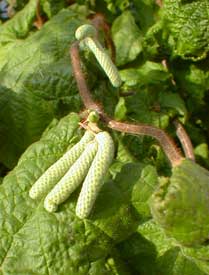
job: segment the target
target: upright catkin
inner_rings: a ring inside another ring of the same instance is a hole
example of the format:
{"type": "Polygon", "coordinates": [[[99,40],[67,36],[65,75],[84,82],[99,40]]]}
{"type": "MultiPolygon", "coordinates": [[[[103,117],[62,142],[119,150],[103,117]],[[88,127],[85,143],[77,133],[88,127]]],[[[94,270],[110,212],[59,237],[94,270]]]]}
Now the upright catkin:
{"type": "Polygon", "coordinates": [[[51,166],[47,169],[43,175],[36,181],[32,187],[29,192],[29,196],[33,199],[36,199],[41,197],[47,193],[61,178],[68,171],[70,166],[76,161],[82,153],[88,143],[94,138],[94,134],[89,131],[86,131],[84,135],[78,143],[76,144],[70,149],[58,160],[51,166]]]}
{"type": "Polygon", "coordinates": [[[49,212],[55,212],[59,204],[65,201],[84,179],[88,171],[94,157],[95,157],[97,150],[98,145],[96,141],[93,141],[89,143],[84,151],[74,164],[71,167],[68,171],[63,177],[45,198],[44,205],[45,209],[49,212]]]}
{"type": "Polygon", "coordinates": [[[114,143],[109,133],[107,132],[101,132],[96,135],[96,140],[98,143],[98,150],[86,177],[77,202],[76,211],[77,216],[83,219],[88,217],[93,206],[97,196],[104,182],[104,178],[113,159],[114,155],[114,143]]]}

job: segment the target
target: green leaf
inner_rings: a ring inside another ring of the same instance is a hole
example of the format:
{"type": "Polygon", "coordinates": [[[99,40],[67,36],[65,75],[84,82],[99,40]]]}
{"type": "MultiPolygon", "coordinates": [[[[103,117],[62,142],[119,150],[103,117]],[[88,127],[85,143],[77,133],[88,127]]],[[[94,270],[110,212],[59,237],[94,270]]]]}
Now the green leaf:
{"type": "Polygon", "coordinates": [[[183,252],[185,256],[188,257],[193,260],[196,264],[202,271],[203,273],[204,271],[206,275],[207,274],[209,273],[209,247],[206,241],[205,245],[200,246],[195,248],[188,248],[182,247],[182,254],[183,252]]]}
{"type": "Polygon", "coordinates": [[[209,20],[208,16],[209,10],[209,2],[205,0],[192,1],[176,0],[165,0],[163,7],[163,16],[165,32],[167,33],[168,42],[173,52],[173,56],[178,55],[186,59],[199,60],[205,58],[209,50],[209,20]]]}
{"type": "Polygon", "coordinates": [[[184,253],[182,253],[180,248],[176,246],[172,239],[168,239],[165,235],[163,231],[153,220],[150,220],[145,223],[141,224],[138,228],[137,232],[128,239],[118,245],[118,250],[120,253],[122,259],[126,260],[128,266],[130,266],[135,274],[145,274],[154,275],[158,274],[165,275],[204,275],[209,274],[203,272],[198,266],[194,260],[190,257],[186,257],[184,253]]]}
{"type": "Polygon", "coordinates": [[[209,204],[208,200],[209,192],[209,171],[200,166],[196,163],[188,159],[185,159],[177,166],[172,169],[172,175],[169,180],[161,182],[160,186],[153,194],[150,203],[152,215],[157,222],[165,231],[168,235],[176,239],[180,243],[186,246],[193,246],[201,244],[207,240],[209,228],[209,204]]]}
{"type": "MultiPolygon", "coordinates": [[[[140,218],[132,202],[132,190],[137,181],[141,176],[141,165],[135,166],[136,170],[135,174],[131,178],[132,183],[130,185],[130,175],[128,182],[124,177],[127,173],[125,167],[114,181],[107,181],[104,186],[96,202],[94,209],[90,218],[85,220],[81,220],[75,216],[75,205],[78,195],[76,191],[65,203],[59,206],[59,211],[52,214],[47,212],[43,206],[43,201],[34,201],[30,199],[28,193],[30,188],[40,175],[65,152],[68,146],[74,144],[78,137],[79,117],[75,114],[70,114],[62,119],[59,123],[55,123],[44,134],[41,140],[31,145],[22,156],[14,170],[5,177],[0,189],[0,266],[3,275],[10,275],[19,274],[23,275],[30,274],[43,275],[50,273],[62,275],[87,274],[98,274],[96,266],[100,266],[101,272],[109,270],[109,274],[117,274],[107,268],[106,258],[111,255],[115,260],[115,254],[111,254],[115,244],[127,238],[136,230],[140,218]]],[[[117,264],[114,268],[117,270],[117,264]]]]}
{"type": "Polygon", "coordinates": [[[142,44],[141,46],[142,39],[142,35],[140,30],[136,24],[133,16],[130,11],[125,11],[118,17],[117,17],[113,23],[112,28],[112,36],[116,49],[116,64],[119,66],[123,65],[136,59],[137,56],[141,53],[142,49],[142,44]],[[127,35],[127,39],[123,39],[126,37],[127,35]]]}
{"type": "Polygon", "coordinates": [[[135,18],[139,25],[141,30],[145,33],[155,22],[157,17],[157,14],[156,14],[159,8],[155,1],[153,0],[133,0],[135,18]]]}
{"type": "Polygon", "coordinates": [[[67,1],[65,0],[41,0],[40,3],[43,10],[47,15],[49,19],[50,18],[59,12],[59,11],[67,6],[67,1]]]}
{"type": "Polygon", "coordinates": [[[141,85],[139,86],[147,85],[151,85],[162,83],[169,79],[170,79],[171,75],[169,73],[162,64],[154,62],[148,61],[147,60],[144,64],[137,68],[125,69],[120,71],[121,78],[125,83],[126,85],[130,86],[141,85]]]}
{"type": "Polygon", "coordinates": [[[40,31],[35,32],[25,39],[20,40],[28,31],[32,17],[35,13],[36,1],[32,0],[25,9],[18,14],[1,28],[0,40],[5,46],[0,47],[0,118],[1,122],[0,129],[0,161],[11,169],[15,164],[21,153],[26,149],[28,145],[38,139],[45,128],[55,116],[62,116],[71,110],[76,111],[80,110],[81,103],[77,92],[77,88],[72,73],[69,56],[69,46],[74,40],[74,33],[76,29],[81,23],[79,15],[69,10],[64,10],[43,26],[40,31]]]}
{"type": "Polygon", "coordinates": [[[29,1],[30,0],[7,0],[7,1],[9,4],[10,9],[13,9],[17,10],[17,11],[22,9],[29,1]]]}
{"type": "MultiPolygon", "coordinates": [[[[19,45],[18,41],[19,43],[21,40],[26,38],[30,31],[36,14],[36,9],[38,1],[39,0],[30,0],[23,10],[18,13],[10,20],[5,23],[0,29],[0,46],[2,46],[10,42],[15,42],[16,39],[19,39],[16,41],[19,45]]],[[[0,58],[6,58],[6,56],[0,58]]],[[[1,53],[1,49],[0,47],[0,51],[1,53]]]]}
{"type": "Polygon", "coordinates": [[[208,62],[202,62],[198,64],[186,64],[181,62],[176,62],[173,64],[173,68],[174,76],[176,80],[177,84],[184,92],[187,96],[187,104],[189,111],[194,113],[194,112],[198,113],[203,112],[203,110],[207,108],[207,104],[205,98],[207,94],[209,87],[209,79],[208,62]]]}
{"type": "Polygon", "coordinates": [[[124,120],[126,116],[126,112],[127,110],[125,104],[125,99],[122,97],[120,97],[115,109],[115,115],[114,115],[116,120],[124,120]]]}
{"type": "Polygon", "coordinates": [[[135,233],[127,240],[123,242],[118,245],[118,251],[120,252],[121,256],[127,263],[131,268],[133,272],[133,274],[144,274],[155,275],[157,271],[156,259],[157,253],[155,245],[144,237],[143,235],[136,233],[135,233]]]}
{"type": "Polygon", "coordinates": [[[147,219],[151,216],[148,203],[148,200],[152,193],[154,188],[157,183],[157,175],[154,167],[137,163],[135,164],[127,164],[123,166],[120,173],[116,177],[113,182],[108,182],[101,191],[101,192],[95,205],[95,212],[91,219],[96,219],[94,223],[107,234],[118,242],[124,240],[136,230],[139,220],[147,219]],[[108,207],[104,207],[104,205],[108,205],[108,207]],[[121,207],[119,208],[120,203],[121,207]]]}
{"type": "Polygon", "coordinates": [[[206,275],[198,266],[192,258],[186,257],[184,253],[182,253],[180,248],[176,246],[172,239],[167,238],[162,229],[152,220],[150,220],[145,223],[141,224],[138,228],[137,232],[128,239],[119,245],[119,250],[124,258],[128,257],[128,263],[141,274],[149,274],[154,275],[158,274],[165,275],[177,275],[181,274],[188,275],[206,275]]]}

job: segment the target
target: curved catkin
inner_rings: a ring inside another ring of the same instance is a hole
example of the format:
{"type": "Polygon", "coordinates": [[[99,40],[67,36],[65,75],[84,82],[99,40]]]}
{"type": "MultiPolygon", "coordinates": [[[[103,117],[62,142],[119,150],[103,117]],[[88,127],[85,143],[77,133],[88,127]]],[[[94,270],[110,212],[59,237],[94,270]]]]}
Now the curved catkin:
{"type": "Polygon", "coordinates": [[[71,165],[75,162],[82,153],[85,148],[87,143],[88,143],[94,138],[94,134],[88,131],[86,131],[84,135],[78,143],[76,144],[70,149],[58,160],[51,166],[47,169],[43,175],[36,181],[32,187],[29,192],[29,196],[33,199],[36,199],[41,197],[49,191],[60,179],[68,170],[71,165]]]}
{"type": "Polygon", "coordinates": [[[90,37],[86,37],[84,40],[85,45],[92,51],[96,58],[99,63],[105,72],[113,86],[115,87],[119,87],[120,86],[122,82],[120,76],[116,67],[109,56],[100,44],[95,38],[90,37]]]}
{"type": "Polygon", "coordinates": [[[74,164],[71,167],[68,171],[52,190],[47,196],[45,199],[44,204],[45,209],[49,212],[53,212],[56,211],[58,205],[66,200],[70,195],[78,186],[84,179],[88,171],[94,157],[95,157],[97,150],[98,146],[96,141],[94,141],[89,143],[84,151],[74,164]]]}
{"type": "Polygon", "coordinates": [[[89,24],[85,24],[77,28],[76,33],[75,31],[75,36],[77,40],[80,40],[85,38],[86,37],[92,37],[96,36],[97,32],[95,28],[91,25],[89,24]]]}
{"type": "Polygon", "coordinates": [[[93,162],[86,177],[77,202],[76,211],[76,215],[81,218],[87,218],[92,208],[98,194],[103,184],[105,175],[106,174],[114,156],[114,143],[109,133],[107,132],[101,132],[95,136],[98,143],[98,150],[93,162]]]}

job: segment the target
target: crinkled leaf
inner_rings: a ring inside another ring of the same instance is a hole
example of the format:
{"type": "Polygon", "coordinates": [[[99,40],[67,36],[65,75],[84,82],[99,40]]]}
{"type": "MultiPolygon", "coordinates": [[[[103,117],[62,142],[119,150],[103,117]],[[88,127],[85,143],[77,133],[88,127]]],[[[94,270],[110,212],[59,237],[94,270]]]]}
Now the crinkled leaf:
{"type": "Polygon", "coordinates": [[[126,238],[131,233],[135,231],[139,220],[146,219],[151,216],[149,209],[148,200],[152,193],[155,185],[157,184],[157,175],[154,167],[137,163],[135,164],[126,164],[118,174],[113,182],[108,182],[104,187],[101,192],[95,205],[95,211],[92,220],[96,219],[94,223],[101,229],[118,242],[126,238]],[[103,207],[107,204],[112,206],[110,207],[103,207]],[[117,208],[120,204],[125,207],[117,208]],[[118,215],[120,215],[120,219],[118,219],[118,215]],[[131,200],[131,206],[129,204],[131,200]],[[123,228],[123,231],[120,229],[123,228]]]}
{"type": "MultiPolygon", "coordinates": [[[[6,176],[0,188],[0,232],[1,236],[0,245],[0,257],[2,274],[9,275],[19,274],[23,275],[30,274],[43,275],[50,273],[62,275],[87,274],[98,274],[96,266],[100,266],[101,270],[109,270],[109,274],[118,274],[106,268],[106,257],[111,255],[114,244],[127,238],[135,231],[138,225],[140,218],[132,202],[133,190],[135,185],[141,176],[142,166],[140,165],[135,166],[135,173],[126,180],[124,176],[127,175],[125,167],[114,181],[109,181],[105,183],[97,200],[93,211],[89,219],[81,220],[75,216],[75,205],[78,193],[76,192],[64,203],[59,207],[59,211],[52,214],[47,212],[43,206],[43,201],[34,201],[29,198],[28,192],[33,183],[39,178],[42,173],[64,153],[69,145],[75,143],[78,133],[78,123],[79,119],[76,114],[70,114],[62,119],[59,123],[54,122],[52,126],[46,131],[41,140],[31,145],[22,156],[13,171],[6,176]]],[[[133,192],[140,192],[140,189],[133,192]]]]}
{"type": "Polygon", "coordinates": [[[151,220],[143,224],[138,227],[137,233],[130,238],[119,245],[119,250],[124,258],[128,257],[128,263],[137,271],[143,274],[149,274],[154,275],[158,274],[167,275],[177,275],[181,274],[188,275],[206,275],[191,258],[187,258],[175,244],[172,240],[167,238],[161,228],[154,222],[151,220]]]}
{"type": "Polygon", "coordinates": [[[208,199],[209,195],[209,171],[200,166],[196,163],[188,159],[185,159],[177,166],[172,169],[172,177],[166,181],[161,182],[160,186],[153,194],[150,203],[152,214],[154,218],[162,227],[168,235],[174,238],[181,244],[188,246],[193,246],[201,244],[208,239],[209,225],[209,203],[208,199]]]}
{"type": "Polygon", "coordinates": [[[209,50],[209,16],[208,18],[209,10],[209,2],[206,0],[189,1],[179,0],[165,0],[163,3],[163,15],[165,32],[167,32],[168,37],[167,37],[169,45],[173,51],[173,55],[178,55],[184,58],[195,60],[205,58],[209,50]]]}
{"type": "Polygon", "coordinates": [[[77,14],[69,10],[64,10],[43,26],[41,30],[34,33],[24,40],[14,38],[22,38],[27,34],[32,17],[35,13],[36,1],[31,0],[27,7],[2,27],[0,35],[0,40],[5,46],[0,47],[0,118],[1,122],[0,129],[0,161],[10,168],[14,166],[19,156],[31,142],[37,140],[44,129],[55,115],[62,115],[67,111],[72,110],[76,111],[80,109],[80,101],[75,83],[73,79],[69,56],[69,46],[74,39],[74,34],[75,30],[81,23],[77,14]]]}
{"type": "Polygon", "coordinates": [[[202,272],[206,272],[203,274],[208,274],[209,272],[209,247],[206,241],[205,245],[195,248],[188,248],[182,247],[182,254],[183,252],[185,256],[188,257],[193,260],[196,264],[202,271],[202,272]]]}

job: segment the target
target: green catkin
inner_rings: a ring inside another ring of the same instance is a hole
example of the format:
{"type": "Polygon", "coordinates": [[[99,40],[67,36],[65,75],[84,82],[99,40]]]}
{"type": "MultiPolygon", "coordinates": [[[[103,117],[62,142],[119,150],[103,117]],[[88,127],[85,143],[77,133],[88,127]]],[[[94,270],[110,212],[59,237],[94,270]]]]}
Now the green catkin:
{"type": "Polygon", "coordinates": [[[84,40],[85,45],[93,52],[97,60],[105,72],[113,86],[115,87],[119,87],[120,86],[122,82],[120,76],[116,67],[109,56],[104,49],[100,44],[95,38],[87,37],[84,40]]]}
{"type": "Polygon", "coordinates": [[[29,192],[29,196],[33,199],[36,199],[41,197],[47,193],[63,176],[69,169],[82,153],[88,143],[94,138],[94,134],[88,131],[86,131],[84,135],[79,142],[70,149],[58,160],[51,166],[47,169],[43,175],[38,179],[32,187],[29,192]]]}
{"type": "Polygon", "coordinates": [[[53,212],[57,210],[58,205],[65,201],[70,195],[79,185],[84,179],[88,171],[94,157],[95,157],[97,150],[98,146],[96,141],[94,141],[89,143],[84,151],[74,164],[71,167],[68,171],[47,196],[45,199],[44,204],[45,209],[49,212],[53,212]]]}
{"type": "Polygon", "coordinates": [[[77,202],[76,211],[76,215],[82,219],[88,217],[93,206],[97,196],[104,182],[104,178],[113,159],[114,155],[114,143],[109,133],[107,132],[101,132],[95,136],[98,143],[98,150],[86,177],[77,202]]]}
{"type": "Polygon", "coordinates": [[[120,76],[116,67],[109,56],[106,52],[105,50],[97,40],[96,37],[96,32],[95,28],[91,25],[86,24],[81,26],[76,30],[75,35],[76,39],[83,41],[86,46],[92,51],[96,58],[99,63],[105,72],[113,86],[115,87],[119,87],[120,86],[122,82],[120,76]]]}
{"type": "Polygon", "coordinates": [[[94,29],[93,25],[88,24],[84,24],[77,28],[76,33],[75,31],[75,36],[77,40],[81,40],[85,38],[86,37],[95,37],[97,33],[95,27],[94,29]]]}

